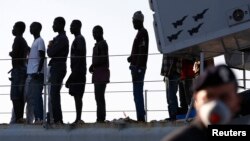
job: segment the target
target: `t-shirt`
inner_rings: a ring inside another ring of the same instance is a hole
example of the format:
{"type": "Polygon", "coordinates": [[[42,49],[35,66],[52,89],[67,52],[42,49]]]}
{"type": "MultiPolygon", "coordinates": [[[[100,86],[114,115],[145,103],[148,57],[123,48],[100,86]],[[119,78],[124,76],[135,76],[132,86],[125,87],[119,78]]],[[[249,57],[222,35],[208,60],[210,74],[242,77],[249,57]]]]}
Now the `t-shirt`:
{"type": "MultiPolygon", "coordinates": [[[[44,51],[45,53],[45,47],[44,40],[40,37],[36,39],[35,39],[32,45],[31,50],[29,56],[27,70],[27,74],[37,73],[39,65],[40,59],[41,59],[40,56],[39,51],[44,51]]],[[[44,69],[43,66],[41,71],[42,73],[44,69]]]]}
{"type": "Polygon", "coordinates": [[[19,36],[14,39],[14,42],[12,46],[12,52],[11,50],[10,55],[12,58],[12,64],[13,68],[20,68],[25,67],[26,69],[27,65],[27,61],[26,58],[28,54],[29,48],[27,44],[27,43],[23,37],[19,36]]]}
{"type": "Polygon", "coordinates": [[[149,39],[147,30],[144,28],[143,28],[139,30],[134,40],[132,48],[131,57],[130,55],[131,59],[131,65],[133,65],[139,67],[146,68],[147,64],[148,55],[148,51],[149,39]]]}
{"type": "Polygon", "coordinates": [[[76,72],[86,74],[86,45],[84,37],[82,35],[78,35],[74,40],[71,47],[71,68],[72,72],[76,72]]]}

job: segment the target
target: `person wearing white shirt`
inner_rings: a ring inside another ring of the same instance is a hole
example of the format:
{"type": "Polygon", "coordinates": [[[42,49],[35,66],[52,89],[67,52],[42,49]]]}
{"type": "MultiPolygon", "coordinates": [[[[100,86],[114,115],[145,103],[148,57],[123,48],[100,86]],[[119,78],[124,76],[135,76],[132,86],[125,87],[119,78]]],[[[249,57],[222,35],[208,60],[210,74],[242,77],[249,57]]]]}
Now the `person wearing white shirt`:
{"type": "Polygon", "coordinates": [[[28,78],[26,79],[30,79],[27,93],[28,95],[27,99],[28,97],[27,103],[32,105],[34,108],[35,123],[40,124],[42,124],[43,114],[43,101],[42,96],[44,77],[44,68],[45,48],[44,40],[40,37],[40,33],[42,28],[42,25],[38,22],[33,22],[30,27],[30,32],[34,37],[34,42],[33,42],[29,56],[27,70],[28,78]]]}

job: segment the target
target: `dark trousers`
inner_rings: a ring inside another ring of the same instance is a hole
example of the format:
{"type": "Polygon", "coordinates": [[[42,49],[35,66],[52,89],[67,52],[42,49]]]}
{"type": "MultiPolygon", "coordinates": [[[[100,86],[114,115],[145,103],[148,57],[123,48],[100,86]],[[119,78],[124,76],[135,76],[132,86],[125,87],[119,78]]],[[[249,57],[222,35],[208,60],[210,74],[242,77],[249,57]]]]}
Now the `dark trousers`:
{"type": "Polygon", "coordinates": [[[55,124],[57,122],[63,122],[62,118],[63,119],[61,107],[61,103],[60,92],[62,85],[63,80],[66,74],[66,63],[64,66],[62,63],[62,66],[55,67],[51,66],[50,73],[51,90],[50,88],[51,101],[52,111],[55,124]]]}
{"type": "Polygon", "coordinates": [[[75,121],[81,120],[82,111],[82,107],[83,103],[82,101],[83,95],[75,95],[74,98],[75,102],[76,114],[76,120],[75,121]]]}
{"type": "Polygon", "coordinates": [[[177,96],[178,86],[180,79],[180,75],[178,74],[172,74],[171,76],[167,77],[165,77],[166,89],[167,100],[168,106],[169,115],[171,119],[175,120],[176,118],[177,113],[178,109],[178,101],[177,96]]]}
{"type": "Polygon", "coordinates": [[[23,118],[24,108],[24,95],[25,81],[27,76],[26,73],[26,68],[24,67],[22,68],[13,68],[11,74],[11,89],[10,94],[13,105],[14,112],[16,117],[16,120],[23,118]]]}
{"type": "Polygon", "coordinates": [[[15,100],[12,100],[14,112],[16,117],[16,121],[18,121],[18,120],[23,118],[24,108],[24,101],[19,99],[15,100]]]}
{"type": "Polygon", "coordinates": [[[29,91],[28,91],[30,94],[32,98],[32,104],[34,108],[35,121],[36,120],[43,120],[43,100],[42,96],[43,86],[44,78],[44,74],[39,74],[39,75],[35,77],[31,75],[32,78],[31,79],[29,86],[29,91]]]}
{"type": "Polygon", "coordinates": [[[192,96],[192,88],[193,80],[192,78],[188,78],[184,80],[182,80],[180,81],[179,86],[179,94],[180,102],[180,106],[182,110],[187,111],[189,106],[191,102],[192,96]]]}
{"type": "Polygon", "coordinates": [[[95,98],[97,106],[97,122],[101,122],[105,121],[106,117],[106,111],[105,96],[106,83],[101,83],[103,84],[94,84],[95,94],[95,98]]]}
{"type": "Polygon", "coordinates": [[[133,92],[135,104],[137,117],[137,121],[141,121],[145,122],[145,117],[144,100],[143,94],[144,78],[146,69],[140,69],[136,67],[132,66],[130,66],[132,76],[133,86],[133,92]]]}

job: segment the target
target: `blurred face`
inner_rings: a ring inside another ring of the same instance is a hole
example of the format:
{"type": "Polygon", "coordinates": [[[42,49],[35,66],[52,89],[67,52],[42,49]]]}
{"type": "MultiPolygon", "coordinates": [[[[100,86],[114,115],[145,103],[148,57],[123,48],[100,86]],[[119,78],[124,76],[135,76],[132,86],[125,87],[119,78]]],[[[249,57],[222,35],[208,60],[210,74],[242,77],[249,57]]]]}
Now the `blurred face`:
{"type": "Polygon", "coordinates": [[[133,22],[134,29],[138,29],[138,20],[134,20],[134,18],[132,22],[133,22]]]}
{"type": "Polygon", "coordinates": [[[75,23],[73,22],[72,21],[70,28],[70,32],[73,34],[77,32],[77,27],[75,23]]]}
{"type": "Polygon", "coordinates": [[[133,22],[134,29],[136,29],[136,30],[141,28],[142,24],[143,24],[142,21],[136,20],[133,19],[132,23],[133,22]]]}
{"type": "Polygon", "coordinates": [[[35,33],[35,29],[34,24],[31,24],[30,29],[30,33],[33,34],[35,33]]]}
{"type": "Polygon", "coordinates": [[[225,103],[229,108],[233,114],[237,112],[238,112],[239,108],[239,102],[240,102],[236,92],[236,88],[234,83],[227,83],[229,84],[222,85],[220,86],[207,88],[203,90],[201,90],[196,93],[195,94],[195,106],[198,111],[199,111],[200,107],[204,104],[212,100],[219,100],[225,103]]]}
{"type": "Polygon", "coordinates": [[[54,20],[53,25],[52,27],[54,32],[58,32],[59,30],[59,25],[58,21],[54,20]]]}
{"type": "Polygon", "coordinates": [[[12,33],[15,37],[17,34],[17,30],[16,25],[14,25],[12,31],[12,33]]]}
{"type": "Polygon", "coordinates": [[[94,28],[93,31],[93,36],[95,40],[99,39],[101,36],[100,31],[98,29],[94,28]]]}

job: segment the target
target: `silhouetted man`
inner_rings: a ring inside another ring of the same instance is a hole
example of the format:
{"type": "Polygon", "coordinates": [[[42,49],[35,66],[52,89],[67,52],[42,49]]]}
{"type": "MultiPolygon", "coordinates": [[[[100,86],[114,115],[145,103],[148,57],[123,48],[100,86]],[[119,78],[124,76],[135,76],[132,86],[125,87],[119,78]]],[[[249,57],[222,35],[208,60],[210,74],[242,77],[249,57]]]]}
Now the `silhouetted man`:
{"type": "Polygon", "coordinates": [[[50,69],[50,74],[51,90],[50,88],[51,101],[54,123],[59,124],[63,124],[63,120],[61,107],[61,103],[60,92],[62,83],[64,78],[66,74],[66,63],[69,50],[69,43],[68,39],[64,30],[65,24],[65,19],[62,17],[58,17],[54,19],[53,28],[54,32],[58,32],[58,36],[57,36],[51,41],[49,43],[47,51],[48,56],[52,58],[51,59],[49,63],[50,69]]]}
{"type": "Polygon", "coordinates": [[[170,54],[163,54],[162,65],[161,70],[161,74],[164,78],[164,80],[166,88],[166,95],[167,99],[168,107],[169,118],[165,119],[170,121],[174,121],[176,120],[176,116],[178,112],[178,99],[176,94],[177,94],[178,89],[178,85],[180,81],[181,72],[182,68],[182,58],[169,55],[170,54]]]}
{"type": "Polygon", "coordinates": [[[96,43],[93,49],[92,65],[90,66],[89,71],[93,74],[92,77],[92,83],[94,83],[95,94],[95,98],[97,105],[97,122],[103,123],[105,121],[106,117],[106,113],[105,94],[106,84],[109,83],[110,76],[109,65],[108,46],[106,41],[104,40],[103,35],[103,31],[102,27],[98,25],[99,26],[95,26],[93,30],[93,36],[96,41],[96,43]]]}
{"type": "Polygon", "coordinates": [[[134,13],[133,18],[133,25],[136,30],[138,30],[138,32],[134,40],[134,42],[132,48],[131,56],[127,58],[129,63],[130,63],[130,67],[129,67],[131,71],[133,84],[133,92],[136,110],[137,118],[138,122],[139,121],[145,122],[145,114],[144,103],[143,92],[144,78],[146,70],[146,67],[148,55],[148,47],[149,39],[147,30],[144,28],[143,24],[144,20],[144,16],[141,11],[138,11],[134,13]]]}
{"type": "Polygon", "coordinates": [[[86,45],[84,37],[81,34],[81,28],[82,24],[81,21],[77,20],[73,20],[71,24],[70,29],[71,33],[74,34],[75,38],[71,46],[71,73],[66,83],[66,87],[69,88],[69,94],[73,96],[74,96],[76,112],[76,119],[73,124],[80,124],[85,123],[81,120],[82,108],[82,100],[85,89],[86,75],[86,45]]]}
{"type": "Polygon", "coordinates": [[[11,86],[10,95],[13,105],[13,107],[15,115],[15,123],[24,123],[23,117],[24,109],[24,89],[26,77],[26,73],[27,67],[26,68],[27,62],[26,57],[27,57],[29,50],[27,43],[23,37],[23,34],[25,30],[25,23],[21,21],[17,22],[16,22],[13,28],[12,33],[15,37],[14,42],[12,46],[12,51],[8,54],[10,55],[12,59],[12,63],[11,78],[10,77],[11,82],[11,86]]]}
{"type": "Polygon", "coordinates": [[[27,100],[27,104],[31,104],[34,109],[35,120],[35,124],[42,124],[43,116],[43,103],[42,94],[44,78],[44,67],[43,69],[44,64],[45,52],[45,47],[44,40],[40,37],[40,33],[42,28],[42,25],[38,22],[33,22],[30,26],[30,33],[34,36],[34,40],[32,44],[31,49],[29,56],[28,63],[27,72],[29,81],[28,84],[27,98],[30,99],[31,97],[31,100],[27,100]]]}

